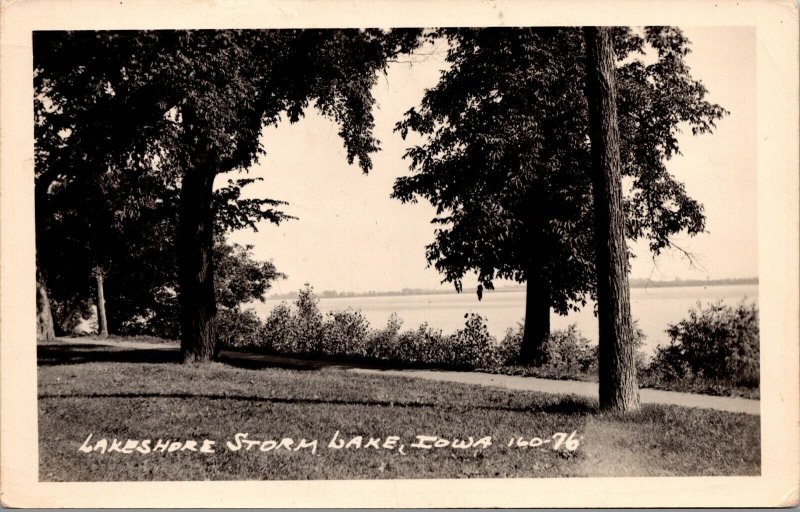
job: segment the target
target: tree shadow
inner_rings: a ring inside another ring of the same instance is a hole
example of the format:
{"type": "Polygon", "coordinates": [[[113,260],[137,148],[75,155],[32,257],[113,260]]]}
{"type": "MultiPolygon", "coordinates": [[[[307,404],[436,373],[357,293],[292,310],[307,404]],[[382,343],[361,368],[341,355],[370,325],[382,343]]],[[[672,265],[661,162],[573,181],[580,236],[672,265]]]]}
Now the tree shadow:
{"type": "Polygon", "coordinates": [[[40,394],[38,399],[64,399],[68,398],[91,399],[134,399],[223,400],[242,401],[250,403],[260,403],[300,405],[361,406],[368,407],[424,409],[428,408],[463,413],[472,410],[554,414],[570,416],[583,416],[596,411],[595,407],[586,401],[569,396],[563,397],[551,403],[525,406],[512,406],[497,404],[481,404],[454,406],[444,402],[400,401],[360,399],[314,398],[292,397],[266,397],[250,395],[177,392],[122,392],[118,393],[80,393],[58,394],[40,394]]]}
{"type": "Polygon", "coordinates": [[[570,416],[584,416],[590,414],[598,413],[598,405],[597,401],[589,398],[572,395],[556,395],[558,398],[549,403],[533,407],[528,410],[531,412],[539,412],[547,414],[558,414],[570,416]]]}
{"type": "MultiPolygon", "coordinates": [[[[37,345],[37,353],[38,365],[45,366],[107,362],[160,364],[165,363],[181,363],[179,349],[173,345],[165,346],[153,345],[153,348],[135,348],[114,345],[112,340],[109,344],[77,343],[56,344],[52,343],[41,343],[37,345]]],[[[338,368],[342,369],[355,368],[384,369],[409,369],[409,367],[390,363],[383,364],[379,363],[354,362],[254,353],[236,350],[222,350],[216,361],[237,368],[256,370],[274,368],[308,371],[320,370],[324,368],[338,368]]]]}
{"type": "Polygon", "coordinates": [[[152,363],[179,363],[179,352],[171,347],[148,349],[135,349],[92,344],[73,344],[57,345],[53,344],[43,345],[39,344],[37,348],[37,361],[39,366],[56,366],[74,364],[105,362],[152,363]]]}
{"type": "MultiPolygon", "coordinates": [[[[157,364],[171,363],[176,364],[181,362],[179,349],[174,346],[159,346],[155,345],[151,348],[132,348],[124,346],[115,346],[111,344],[71,343],[67,344],[37,344],[37,362],[39,366],[54,366],[93,363],[134,363],[157,364]]],[[[305,360],[276,356],[264,356],[253,354],[223,351],[218,358],[218,362],[238,368],[247,369],[281,368],[299,370],[318,370],[332,365],[324,361],[305,360]]]]}
{"type": "Polygon", "coordinates": [[[239,368],[257,370],[269,368],[276,368],[307,371],[315,371],[331,367],[340,367],[340,365],[326,361],[269,355],[254,354],[235,351],[222,351],[216,360],[221,363],[239,368]]]}

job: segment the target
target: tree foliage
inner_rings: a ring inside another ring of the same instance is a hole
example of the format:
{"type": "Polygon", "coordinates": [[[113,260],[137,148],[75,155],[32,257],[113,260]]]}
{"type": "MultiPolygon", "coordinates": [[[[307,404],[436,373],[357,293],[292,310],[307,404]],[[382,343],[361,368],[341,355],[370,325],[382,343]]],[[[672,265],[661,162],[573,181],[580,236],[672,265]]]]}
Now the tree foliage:
{"type": "Polygon", "coordinates": [[[175,271],[174,254],[169,244],[174,238],[175,221],[174,202],[175,191],[161,182],[155,173],[144,174],[108,171],[89,180],[80,175],[77,179],[59,179],[51,184],[42,204],[37,205],[37,247],[39,263],[46,273],[48,287],[62,315],[90,299],[95,294],[93,273],[96,268],[103,271],[112,327],[151,308],[156,289],[169,285],[175,271]]]}
{"type": "MultiPolygon", "coordinates": [[[[371,73],[380,62],[360,62],[354,57],[335,68],[336,52],[346,53],[347,35],[328,31],[180,31],[110,32],[81,31],[77,32],[36,32],[34,38],[36,137],[36,174],[41,199],[55,181],[82,181],[82,187],[110,170],[141,174],[156,168],[161,181],[179,186],[183,173],[193,167],[189,162],[201,149],[213,151],[217,172],[248,169],[263,150],[258,139],[264,125],[276,124],[285,112],[292,121],[298,120],[311,98],[317,98],[317,108],[348,125],[342,131],[351,163],[356,157],[365,170],[372,166],[368,154],[378,145],[370,135],[372,124],[370,86],[373,76],[364,83],[347,84],[347,74],[371,73]]],[[[250,225],[261,220],[279,221],[286,217],[274,209],[282,203],[267,199],[239,199],[239,189],[253,180],[231,180],[219,199],[230,204],[224,220],[231,227],[250,225]]],[[[383,41],[374,34],[374,54],[393,41],[399,44],[398,36],[383,41]]],[[[140,191],[134,188],[131,199],[136,200],[140,191]]]]}
{"type": "MultiPolygon", "coordinates": [[[[214,221],[228,229],[254,226],[261,220],[280,222],[288,217],[277,209],[284,203],[266,198],[242,198],[240,189],[252,179],[233,180],[213,194],[213,182],[218,173],[248,170],[265,151],[259,138],[263,128],[286,119],[295,123],[311,105],[338,123],[350,164],[356,162],[366,172],[372,167],[370,156],[379,146],[372,134],[373,125],[371,89],[388,58],[416,45],[418,30],[347,29],[343,30],[252,30],[35,32],[34,36],[37,220],[59,216],[49,196],[56,187],[93,187],[107,173],[126,181],[146,174],[177,194],[177,235],[156,241],[174,240],[177,246],[178,287],[187,325],[199,327],[197,332],[189,333],[182,347],[188,350],[202,337],[205,344],[212,338],[215,309],[213,281],[213,241],[214,221]]],[[[58,242],[48,243],[37,228],[37,251],[50,252],[58,242]]],[[[149,196],[134,188],[130,198],[134,203],[149,196]]],[[[203,359],[213,352],[205,349],[196,357],[203,359]]],[[[99,204],[92,200],[89,209],[99,204]]]]}
{"type": "Polygon", "coordinates": [[[285,278],[285,275],[277,271],[275,265],[270,261],[262,261],[254,260],[252,254],[253,245],[246,245],[219,243],[215,246],[215,260],[216,264],[215,283],[218,304],[229,309],[236,309],[242,304],[256,300],[263,302],[266,294],[275,280],[285,278]]]}
{"type": "MultiPolygon", "coordinates": [[[[551,288],[551,306],[560,313],[585,304],[586,296],[594,293],[593,211],[589,170],[591,163],[585,90],[584,41],[579,28],[461,28],[440,30],[434,35],[448,41],[448,65],[436,86],[427,91],[419,107],[409,110],[396,128],[404,138],[412,131],[422,134],[423,142],[406,151],[413,174],[397,179],[393,196],[405,202],[425,198],[437,208],[435,239],[427,248],[427,260],[460,290],[464,276],[474,271],[482,288],[492,288],[494,279],[528,280],[533,273],[551,288]]],[[[654,253],[673,246],[671,236],[683,230],[693,236],[704,229],[703,207],[687,195],[685,187],[668,172],[666,162],[679,152],[678,134],[687,127],[697,134],[710,131],[726,111],[706,100],[704,85],[692,77],[684,59],[689,51],[689,42],[676,27],[649,27],[642,30],[615,28],[613,32],[617,64],[618,102],[622,171],[629,189],[625,199],[626,235],[631,240],[645,239],[654,253]]]]}
{"type": "Polygon", "coordinates": [[[122,168],[134,163],[157,161],[161,170],[186,171],[186,161],[204,144],[210,146],[219,162],[218,172],[249,168],[264,150],[259,143],[262,127],[279,123],[283,115],[295,123],[312,102],[317,109],[340,124],[340,134],[346,147],[348,163],[357,160],[365,171],[371,167],[370,154],[379,147],[370,130],[374,123],[370,90],[387,58],[416,44],[417,30],[344,29],[340,30],[283,30],[109,31],[39,32],[34,33],[34,55],[37,125],[37,172],[79,174],[88,155],[99,169],[110,163],[122,168]]]}
{"type": "MultiPolygon", "coordinates": [[[[135,332],[143,326],[137,319],[148,319],[148,332],[175,337],[176,329],[155,327],[156,323],[170,324],[168,317],[177,314],[175,299],[168,290],[178,290],[175,251],[175,240],[178,221],[177,208],[179,188],[173,183],[165,183],[163,174],[153,169],[138,172],[110,170],[91,179],[82,176],[59,179],[51,185],[46,197],[48,214],[37,219],[37,228],[41,265],[47,271],[50,296],[56,301],[61,322],[65,320],[63,316],[93,300],[93,269],[98,266],[104,270],[106,291],[113,317],[112,328],[135,332]]],[[[261,299],[275,279],[283,277],[269,261],[257,261],[252,258],[251,247],[226,244],[223,236],[225,232],[248,227],[254,229],[259,220],[281,221],[288,217],[276,211],[258,209],[265,200],[241,198],[242,188],[255,180],[239,180],[215,191],[215,218],[219,235],[215,247],[217,258],[219,303],[226,308],[233,308],[244,302],[261,299]]]]}

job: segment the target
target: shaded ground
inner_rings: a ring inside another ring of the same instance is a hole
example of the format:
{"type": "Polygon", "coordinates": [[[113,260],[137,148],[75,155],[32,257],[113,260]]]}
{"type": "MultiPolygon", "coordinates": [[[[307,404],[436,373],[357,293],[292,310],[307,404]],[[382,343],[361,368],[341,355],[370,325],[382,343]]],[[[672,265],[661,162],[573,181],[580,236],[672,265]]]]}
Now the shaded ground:
{"type": "Polygon", "coordinates": [[[306,370],[273,368],[255,370],[221,363],[184,365],[170,363],[177,358],[174,348],[47,347],[40,347],[39,388],[40,479],[44,481],[418,478],[695,475],[757,475],[760,471],[760,421],[758,416],[670,406],[645,405],[640,413],[625,418],[598,413],[593,399],[385,375],[365,375],[337,368],[305,366],[306,370]],[[126,441],[150,439],[153,447],[159,439],[184,446],[185,440],[215,441],[215,453],[202,453],[180,448],[172,452],[127,453],[78,450],[91,433],[90,447],[100,439],[126,441]],[[295,448],[301,438],[317,442],[316,449],[270,448],[270,443],[233,451],[226,446],[239,432],[261,441],[291,439],[295,448]],[[337,431],[339,440],[362,436],[361,447],[334,449],[327,445],[337,431]],[[448,446],[429,448],[413,447],[421,434],[447,439],[448,446]],[[542,439],[539,447],[519,447],[512,441],[518,439],[542,439]],[[453,448],[453,439],[468,440],[471,435],[474,443],[466,448],[453,448]],[[558,439],[574,432],[572,449],[558,439]],[[364,446],[371,436],[379,440],[379,448],[364,446]],[[474,445],[479,438],[491,438],[491,446],[474,445]],[[398,436],[392,448],[383,448],[389,436],[398,436]],[[137,362],[119,362],[132,355],[137,362]]]}

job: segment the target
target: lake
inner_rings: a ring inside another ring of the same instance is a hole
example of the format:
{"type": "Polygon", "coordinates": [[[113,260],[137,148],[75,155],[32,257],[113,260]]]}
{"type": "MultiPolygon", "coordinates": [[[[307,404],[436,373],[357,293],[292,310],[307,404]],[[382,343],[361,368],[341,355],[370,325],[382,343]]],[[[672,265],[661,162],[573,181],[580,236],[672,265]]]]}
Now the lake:
{"type": "MultiPolygon", "coordinates": [[[[521,290],[504,292],[485,292],[482,300],[478,301],[474,293],[401,296],[334,298],[320,299],[320,309],[325,312],[351,308],[360,310],[373,327],[384,327],[390,314],[394,312],[403,320],[403,330],[412,329],[424,322],[449,334],[463,326],[466,313],[477,313],[485,318],[490,332],[500,339],[508,328],[515,328],[524,318],[525,292],[521,290]]],[[[705,304],[718,300],[730,305],[735,305],[744,300],[758,304],[758,285],[749,285],[631,288],[631,307],[633,318],[637,319],[646,336],[645,351],[650,355],[658,344],[667,344],[668,337],[665,331],[670,323],[676,323],[687,316],[688,310],[699,301],[705,304]]],[[[551,314],[551,328],[562,329],[574,323],[585,337],[597,341],[597,321],[593,314],[593,303],[589,303],[583,310],[564,316],[551,314]]],[[[264,317],[282,300],[268,300],[264,302],[252,304],[259,316],[264,317]]]]}

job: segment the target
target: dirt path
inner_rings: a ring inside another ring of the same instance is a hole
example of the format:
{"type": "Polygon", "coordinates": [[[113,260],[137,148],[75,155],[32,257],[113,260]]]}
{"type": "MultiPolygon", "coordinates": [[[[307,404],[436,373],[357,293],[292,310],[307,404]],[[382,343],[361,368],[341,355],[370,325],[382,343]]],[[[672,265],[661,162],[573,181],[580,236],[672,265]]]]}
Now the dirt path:
{"type": "MultiPolygon", "coordinates": [[[[395,369],[379,369],[340,363],[241,352],[223,351],[221,355],[223,359],[234,360],[261,366],[277,366],[287,368],[337,368],[359,374],[400,376],[438,381],[454,382],[557,394],[569,394],[597,398],[597,383],[565,380],[551,380],[532,377],[515,376],[477,372],[463,372],[439,370],[395,369]]],[[[756,415],[760,415],[760,400],[715,396],[649,389],[640,389],[641,403],[662,404],[701,408],[756,415]]],[[[63,338],[60,343],[44,345],[68,347],[72,345],[84,346],[89,345],[116,347],[122,349],[139,349],[173,351],[178,350],[178,345],[170,343],[158,344],[153,343],[95,339],[91,338],[63,338]]]]}

